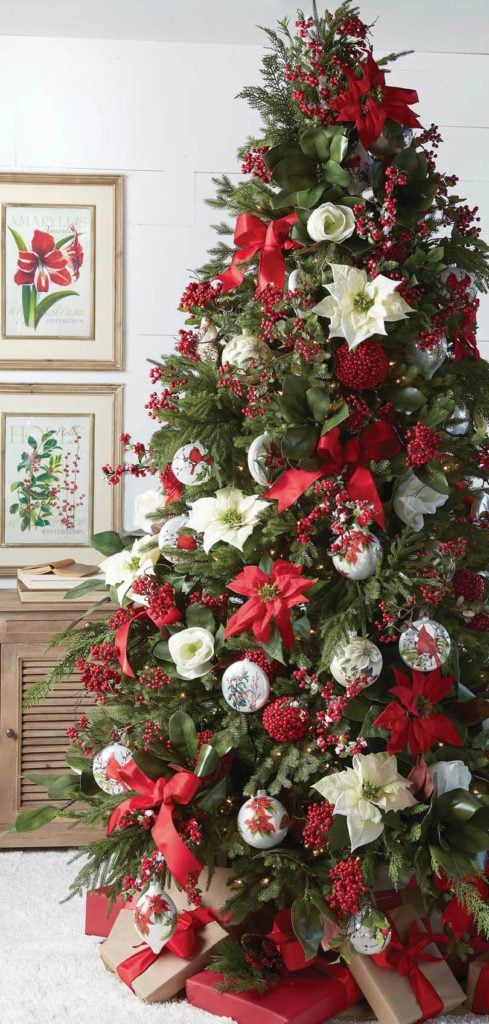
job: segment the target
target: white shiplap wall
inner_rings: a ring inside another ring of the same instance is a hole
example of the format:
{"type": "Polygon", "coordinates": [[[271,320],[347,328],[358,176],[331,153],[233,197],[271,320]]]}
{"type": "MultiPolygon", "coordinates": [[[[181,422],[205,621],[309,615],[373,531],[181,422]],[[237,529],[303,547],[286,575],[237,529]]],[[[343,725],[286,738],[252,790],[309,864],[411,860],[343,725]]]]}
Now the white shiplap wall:
{"type": "MultiPolygon", "coordinates": [[[[213,237],[210,226],[216,214],[204,205],[204,198],[212,193],[211,175],[222,172],[239,173],[234,150],[255,127],[255,116],[235,95],[245,83],[257,81],[261,48],[251,45],[209,45],[98,39],[73,39],[0,36],[0,94],[3,98],[0,122],[0,169],[9,170],[121,172],[126,176],[125,298],[126,364],[123,373],[70,373],[0,372],[0,381],[76,380],[81,381],[118,380],[126,384],[125,430],[145,441],[153,429],[143,407],[150,389],[145,360],[168,350],[183,319],[175,307],[192,268],[200,264],[213,237]]],[[[489,57],[474,53],[416,52],[394,66],[391,83],[418,88],[422,123],[438,122],[446,139],[440,155],[443,168],[460,176],[459,193],[478,206],[489,238],[489,57]]],[[[482,348],[489,356],[489,299],[483,299],[480,316],[482,348]]],[[[126,492],[126,527],[130,526],[136,483],[131,481],[126,492]]],[[[402,7],[399,14],[400,37],[391,44],[402,49],[402,7]]]]}

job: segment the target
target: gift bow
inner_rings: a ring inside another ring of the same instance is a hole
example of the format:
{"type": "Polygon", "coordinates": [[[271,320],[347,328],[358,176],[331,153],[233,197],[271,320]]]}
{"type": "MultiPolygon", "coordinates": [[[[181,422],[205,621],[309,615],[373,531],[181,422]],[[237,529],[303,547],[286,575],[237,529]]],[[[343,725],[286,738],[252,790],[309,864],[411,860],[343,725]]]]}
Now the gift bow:
{"type": "Polygon", "coordinates": [[[366,463],[372,461],[376,462],[394,457],[400,450],[400,443],[391,426],[384,421],[377,421],[366,428],[359,437],[350,439],[343,445],[340,439],[340,427],[334,427],[320,438],[315,452],[323,464],[320,469],[311,471],[299,469],[287,469],[263,496],[267,499],[278,498],[278,511],[282,512],[292,504],[317,480],[324,476],[338,475],[343,469],[347,469],[346,488],[351,499],[368,501],[374,508],[373,518],[381,528],[386,528],[383,507],[371,472],[366,463]]]}
{"type": "Polygon", "coordinates": [[[489,1011],[489,964],[482,964],[475,989],[471,1008],[474,1013],[480,1014],[484,1014],[489,1011]]]}
{"type": "Polygon", "coordinates": [[[156,953],[145,943],[133,954],[118,965],[117,972],[122,981],[133,990],[133,981],[142,974],[162,955],[168,951],[183,959],[190,959],[195,949],[198,932],[212,921],[218,920],[218,915],[213,909],[201,907],[191,911],[184,911],[179,915],[176,930],[172,937],[160,952],[156,953]]]}
{"type": "Polygon", "coordinates": [[[119,664],[123,673],[132,678],[136,678],[135,674],[128,659],[127,648],[130,628],[135,621],[139,619],[148,618],[157,628],[161,630],[163,626],[172,624],[178,621],[182,618],[182,614],[177,608],[173,608],[162,616],[158,616],[150,615],[146,608],[142,608],[126,622],[121,625],[118,629],[114,639],[114,646],[119,664]]]}
{"type": "Polygon", "coordinates": [[[431,931],[422,931],[415,920],[408,931],[406,944],[405,945],[391,922],[392,932],[391,939],[385,950],[372,956],[372,960],[381,967],[396,970],[401,977],[407,978],[422,1013],[417,1021],[422,1022],[440,1014],[444,1007],[444,1003],[431,983],[418,966],[420,962],[431,963],[441,962],[442,958],[434,956],[426,952],[426,946],[434,942],[446,944],[448,939],[442,934],[435,934],[431,931]]]}
{"type": "Polygon", "coordinates": [[[276,945],[282,956],[286,969],[291,972],[300,970],[306,967],[312,966],[318,960],[317,955],[309,959],[306,958],[302,945],[293,932],[290,909],[286,909],[277,913],[274,919],[272,930],[268,933],[267,938],[271,939],[276,945]]]}
{"type": "Polygon", "coordinates": [[[241,213],[237,218],[233,241],[239,250],[234,253],[230,267],[215,279],[222,281],[222,293],[242,284],[245,271],[244,264],[258,252],[260,253],[258,275],[258,291],[262,292],[269,283],[282,290],[285,279],[285,262],[282,250],[301,247],[301,243],[288,238],[289,230],[298,220],[297,214],[292,213],[267,224],[255,215],[241,213]]]}
{"type": "Polygon", "coordinates": [[[120,803],[111,814],[106,835],[110,835],[127,812],[138,809],[148,809],[159,805],[159,810],[151,832],[156,845],[164,856],[170,873],[182,887],[186,884],[189,872],[201,872],[202,866],[180,837],[174,825],[173,816],[176,805],[187,805],[193,798],[202,781],[193,773],[185,769],[176,767],[174,775],[168,780],[159,777],[156,781],[149,779],[133,760],[120,768],[118,778],[137,794],[129,797],[120,803]]]}

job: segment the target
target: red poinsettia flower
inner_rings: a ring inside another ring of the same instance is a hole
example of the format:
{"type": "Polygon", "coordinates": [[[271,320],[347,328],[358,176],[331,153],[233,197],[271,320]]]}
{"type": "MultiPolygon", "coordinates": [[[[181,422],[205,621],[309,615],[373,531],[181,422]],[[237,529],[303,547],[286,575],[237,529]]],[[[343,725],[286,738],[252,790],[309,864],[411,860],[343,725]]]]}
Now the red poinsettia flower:
{"type": "Polygon", "coordinates": [[[38,292],[48,292],[50,283],[61,285],[69,285],[71,281],[71,274],[68,268],[68,259],[62,252],[55,247],[55,241],[52,235],[35,229],[31,243],[31,251],[19,251],[18,258],[18,269],[14,276],[14,282],[19,285],[29,285],[33,284],[38,292]]]}
{"type": "Polygon", "coordinates": [[[369,52],[366,63],[360,65],[362,75],[358,79],[353,70],[345,69],[344,73],[348,81],[348,88],[329,102],[330,106],[337,111],[337,121],[353,121],[357,128],[361,141],[366,148],[376,141],[382,132],[385,121],[389,119],[407,127],[421,127],[418,118],[408,105],[419,101],[416,90],[386,86],[385,75],[369,52]]]}
{"type": "Polygon", "coordinates": [[[285,560],[279,559],[274,562],[269,577],[257,566],[247,566],[227,587],[234,592],[250,598],[228,621],[225,632],[227,638],[252,628],[256,640],[266,643],[270,640],[272,620],[276,624],[285,646],[290,647],[294,641],[294,637],[289,610],[294,606],[309,601],[303,592],[311,587],[315,580],[302,578],[303,567],[285,560]]]}
{"type": "Polygon", "coordinates": [[[453,676],[442,677],[438,669],[428,673],[412,670],[412,681],[401,671],[393,669],[397,685],[389,690],[399,699],[391,702],[372,724],[390,731],[387,747],[388,754],[395,754],[407,745],[412,756],[425,752],[439,742],[446,742],[455,746],[462,746],[462,741],[451,722],[445,715],[434,712],[433,707],[441,701],[449,692],[454,680],[453,676]]]}

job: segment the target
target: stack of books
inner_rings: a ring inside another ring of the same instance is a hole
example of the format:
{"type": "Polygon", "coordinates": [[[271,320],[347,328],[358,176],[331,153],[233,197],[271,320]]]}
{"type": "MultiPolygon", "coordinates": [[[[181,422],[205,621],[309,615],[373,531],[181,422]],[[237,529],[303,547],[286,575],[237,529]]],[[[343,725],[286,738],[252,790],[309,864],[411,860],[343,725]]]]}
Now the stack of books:
{"type": "MultiPolygon", "coordinates": [[[[17,569],[17,589],[21,602],[38,603],[53,603],[60,602],[70,590],[89,578],[94,581],[104,581],[104,575],[100,574],[98,565],[89,565],[78,563],[73,559],[69,558],[38,565],[17,569]]],[[[97,601],[97,589],[95,588],[75,598],[73,602],[90,605],[97,601]]]]}

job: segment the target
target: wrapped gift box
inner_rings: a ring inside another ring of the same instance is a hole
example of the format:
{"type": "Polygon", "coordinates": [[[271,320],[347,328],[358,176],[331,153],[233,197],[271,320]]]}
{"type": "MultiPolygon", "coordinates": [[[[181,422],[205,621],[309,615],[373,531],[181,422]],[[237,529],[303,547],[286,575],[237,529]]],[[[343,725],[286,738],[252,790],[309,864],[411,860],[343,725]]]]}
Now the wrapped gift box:
{"type": "Polygon", "coordinates": [[[310,969],[289,974],[285,980],[264,994],[224,992],[215,989],[215,985],[222,982],[224,975],[207,970],[194,975],[186,982],[186,992],[189,1003],[219,1016],[230,1017],[239,1024],[316,1024],[320,1024],[359,1000],[361,995],[348,969],[339,965],[332,965],[330,975],[310,969]]]}
{"type": "Polygon", "coordinates": [[[119,896],[111,903],[107,895],[108,887],[86,892],[85,915],[85,934],[107,937],[119,913],[123,909],[131,906],[132,900],[125,901],[119,896]]]}
{"type": "Polygon", "coordinates": [[[417,885],[417,881],[414,875],[405,888],[401,890],[389,889],[374,889],[374,898],[376,906],[382,911],[387,912],[405,905],[411,905],[419,916],[423,917],[426,911],[422,894],[417,885]]]}
{"type": "Polygon", "coordinates": [[[469,964],[467,978],[467,996],[469,1008],[475,1013],[489,1015],[489,949],[469,964]]]}
{"type": "MultiPolygon", "coordinates": [[[[184,986],[187,979],[204,968],[208,962],[216,946],[227,934],[217,922],[212,921],[196,934],[195,948],[190,959],[185,959],[164,948],[155,960],[138,976],[132,979],[132,990],[138,998],[148,1003],[165,1001],[176,995],[184,986]]],[[[146,949],[134,927],[132,910],[128,909],[120,912],[107,939],[100,946],[100,955],[106,967],[117,974],[123,963],[139,951],[146,949]]],[[[179,910],[183,910],[178,892],[172,897],[176,903],[180,902],[179,910]]]]}
{"type": "MultiPolygon", "coordinates": [[[[439,1012],[448,1012],[465,1002],[465,995],[436,945],[431,943],[422,950],[420,958],[415,957],[416,965],[412,976],[401,976],[394,967],[385,967],[375,962],[375,957],[357,954],[352,957],[350,969],[360,988],[381,1024],[415,1024],[422,1016],[422,1011],[415,995],[416,975],[419,981],[419,971],[442,1002],[439,1012]],[[436,957],[436,962],[425,962],[422,958],[423,954],[436,957]]],[[[389,916],[403,945],[406,945],[411,926],[416,922],[421,934],[426,931],[421,921],[410,906],[404,906],[390,912],[389,916]]]]}

